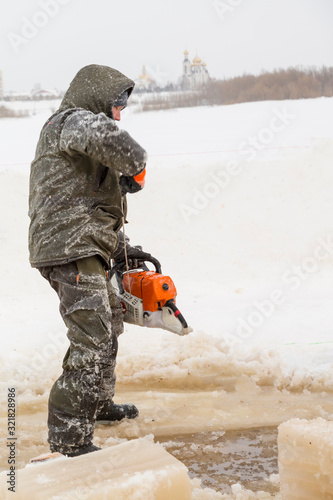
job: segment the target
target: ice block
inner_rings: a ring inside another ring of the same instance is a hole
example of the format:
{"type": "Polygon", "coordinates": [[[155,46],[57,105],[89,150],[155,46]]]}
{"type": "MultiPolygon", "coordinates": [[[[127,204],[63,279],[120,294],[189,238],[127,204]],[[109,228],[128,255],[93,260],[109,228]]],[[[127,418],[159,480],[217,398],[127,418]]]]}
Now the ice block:
{"type": "Polygon", "coordinates": [[[61,457],[37,464],[31,464],[20,470],[16,471],[16,487],[15,494],[8,490],[9,485],[7,473],[3,472],[0,476],[0,499],[5,500],[9,499],[22,500],[103,500],[109,499],[126,500],[134,499],[139,500],[189,500],[191,496],[191,486],[186,467],[166,451],[162,446],[144,438],[140,438],[85,455],[73,458],[61,457]]]}
{"type": "Polygon", "coordinates": [[[278,444],[280,481],[281,485],[281,492],[283,500],[333,500],[333,421],[327,421],[321,418],[310,421],[296,418],[288,421],[279,426],[278,444]]]}

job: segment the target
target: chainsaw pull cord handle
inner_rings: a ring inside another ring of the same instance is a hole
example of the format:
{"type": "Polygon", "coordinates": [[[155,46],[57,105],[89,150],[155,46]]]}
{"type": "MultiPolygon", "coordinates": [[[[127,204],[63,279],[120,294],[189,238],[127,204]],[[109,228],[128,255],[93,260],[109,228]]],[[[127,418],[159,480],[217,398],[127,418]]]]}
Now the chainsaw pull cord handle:
{"type": "MultiPolygon", "coordinates": [[[[124,247],[124,251],[126,270],[127,275],[129,272],[128,258],[126,244],[125,224],[124,209],[124,200],[122,197],[121,203],[123,215],[122,220],[123,239],[124,247]]],[[[158,274],[162,274],[161,264],[160,263],[157,259],[153,257],[150,257],[145,259],[145,261],[150,262],[154,265],[155,269],[158,274]]],[[[114,273],[118,270],[116,265],[112,267],[110,274],[110,279],[111,279],[114,273]]],[[[129,279],[129,290],[131,294],[131,282],[129,279]]]]}
{"type": "MultiPolygon", "coordinates": [[[[124,199],[123,196],[121,200],[122,206],[122,211],[123,215],[122,220],[123,236],[124,250],[125,261],[126,267],[126,271],[128,274],[129,270],[128,260],[127,253],[126,244],[125,225],[124,206],[124,199]]],[[[129,280],[129,284],[130,294],[131,292],[131,283],[129,280]]]]}

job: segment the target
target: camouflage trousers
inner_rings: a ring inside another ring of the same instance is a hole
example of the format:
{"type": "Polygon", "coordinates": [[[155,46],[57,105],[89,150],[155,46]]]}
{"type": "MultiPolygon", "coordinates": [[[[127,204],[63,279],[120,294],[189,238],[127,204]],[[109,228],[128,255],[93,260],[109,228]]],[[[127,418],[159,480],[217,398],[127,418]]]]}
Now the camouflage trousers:
{"type": "Polygon", "coordinates": [[[41,273],[49,282],[60,298],[60,312],[68,330],[67,334],[70,345],[63,361],[63,373],[54,384],[50,392],[48,422],[49,433],[48,440],[51,450],[68,454],[77,448],[91,444],[98,409],[107,401],[111,401],[114,395],[115,381],[115,367],[118,344],[118,337],[123,331],[123,317],[122,308],[111,284],[106,275],[105,269],[99,257],[95,256],[64,265],[39,268],[41,273]]]}

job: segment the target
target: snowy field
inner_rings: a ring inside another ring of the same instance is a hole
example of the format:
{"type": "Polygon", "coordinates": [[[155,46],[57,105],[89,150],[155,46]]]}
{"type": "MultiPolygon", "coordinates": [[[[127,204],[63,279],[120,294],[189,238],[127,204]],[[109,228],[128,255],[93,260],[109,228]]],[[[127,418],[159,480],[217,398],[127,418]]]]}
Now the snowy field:
{"type": "MultiPolygon", "coordinates": [[[[163,272],[173,278],[178,291],[177,304],[194,331],[188,337],[179,337],[171,333],[127,325],[120,341],[117,369],[117,396],[119,401],[129,400],[140,406],[139,420],[108,429],[96,429],[96,443],[104,446],[130,438],[154,433],[155,439],[200,432],[215,432],[277,425],[292,417],[333,419],[333,218],[333,158],[332,97],[310,100],[265,102],[142,113],[125,110],[121,124],[149,153],[146,187],[143,192],[130,197],[127,232],[133,244],[140,244],[161,261],[163,272]]],[[[58,312],[58,299],[47,283],[29,266],[27,249],[29,164],[33,157],[40,129],[58,103],[45,101],[31,106],[30,118],[0,120],[0,173],[1,331],[1,435],[7,434],[5,411],[8,386],[18,390],[18,431],[21,467],[32,456],[46,451],[46,408],[49,389],[61,370],[61,361],[67,347],[65,328],[58,312]]],[[[195,487],[192,498],[229,498],[202,490],[195,487]]],[[[0,470],[6,469],[7,455],[5,447],[0,446],[0,470]]],[[[239,496],[235,488],[233,498],[249,498],[239,496]]]]}

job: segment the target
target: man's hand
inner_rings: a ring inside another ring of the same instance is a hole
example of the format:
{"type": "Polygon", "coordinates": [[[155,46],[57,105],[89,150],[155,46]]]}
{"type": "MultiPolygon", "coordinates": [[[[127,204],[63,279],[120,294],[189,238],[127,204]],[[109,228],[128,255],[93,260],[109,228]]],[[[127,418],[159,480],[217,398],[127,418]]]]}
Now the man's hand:
{"type": "MultiPolygon", "coordinates": [[[[129,270],[143,268],[141,269],[147,270],[149,269],[145,266],[145,262],[151,262],[155,266],[156,272],[161,273],[161,266],[158,260],[149,253],[143,251],[141,246],[130,246],[126,237],[126,251],[128,267],[129,270]]],[[[117,271],[123,272],[127,271],[126,265],[126,261],[124,245],[122,237],[120,238],[119,245],[113,257],[114,262],[113,267],[117,268],[117,271]]],[[[120,232],[121,237],[124,235],[120,232]]]]}
{"type": "Polygon", "coordinates": [[[120,188],[121,186],[121,191],[123,196],[127,194],[128,193],[132,194],[137,192],[143,189],[145,182],[146,169],[144,169],[141,173],[135,176],[131,177],[126,176],[122,175],[119,180],[120,188]]]}
{"type": "MultiPolygon", "coordinates": [[[[129,270],[141,268],[146,260],[149,261],[153,258],[151,254],[143,251],[141,246],[137,246],[131,247],[128,244],[126,250],[127,256],[128,268],[129,270]]],[[[114,259],[115,264],[119,270],[123,272],[127,270],[126,267],[126,263],[125,254],[124,254],[114,259]]]]}

